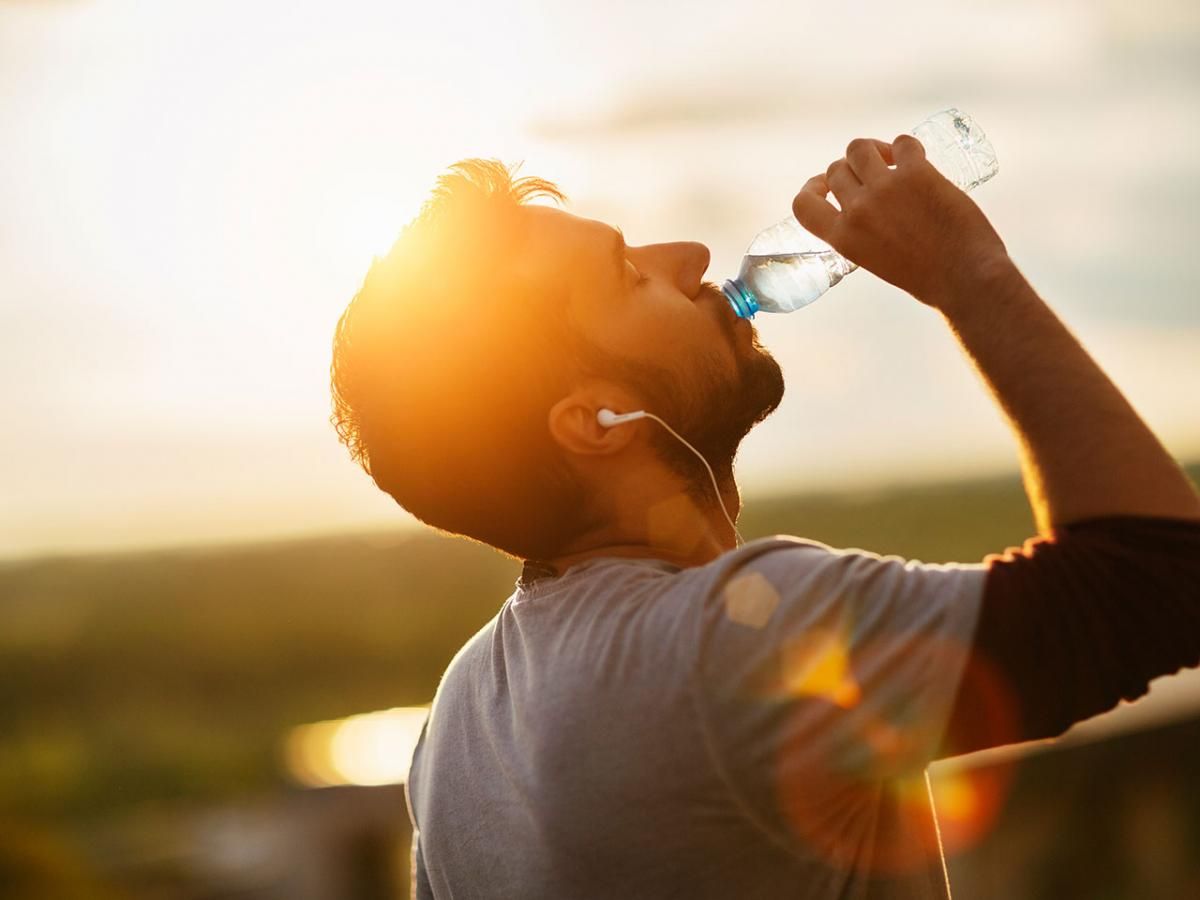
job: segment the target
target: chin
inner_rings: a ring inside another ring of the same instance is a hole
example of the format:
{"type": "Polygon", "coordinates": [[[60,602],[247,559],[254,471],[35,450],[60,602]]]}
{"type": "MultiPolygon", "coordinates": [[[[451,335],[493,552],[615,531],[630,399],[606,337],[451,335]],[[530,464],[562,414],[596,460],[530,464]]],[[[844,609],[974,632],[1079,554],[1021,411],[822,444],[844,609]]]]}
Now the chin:
{"type": "Polygon", "coordinates": [[[737,381],[727,381],[724,388],[709,395],[710,402],[703,417],[703,424],[696,433],[706,457],[717,469],[726,470],[731,466],[741,442],[754,427],[768,417],[780,405],[784,392],[784,381],[781,369],[775,359],[765,351],[739,356],[737,381]]]}
{"type": "Polygon", "coordinates": [[[779,407],[785,392],[785,382],[781,367],[769,352],[755,342],[753,353],[739,367],[741,376],[740,380],[745,402],[744,407],[748,416],[752,417],[748,428],[762,421],[779,407]]]}

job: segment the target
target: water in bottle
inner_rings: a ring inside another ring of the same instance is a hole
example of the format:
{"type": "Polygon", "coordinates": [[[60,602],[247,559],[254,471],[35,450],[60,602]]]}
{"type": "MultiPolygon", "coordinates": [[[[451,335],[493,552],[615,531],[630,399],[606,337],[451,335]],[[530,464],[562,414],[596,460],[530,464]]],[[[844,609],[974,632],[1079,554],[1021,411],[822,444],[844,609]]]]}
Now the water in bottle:
{"type": "MultiPolygon", "coordinates": [[[[790,216],[760,233],[748,248],[737,277],[725,282],[723,290],[738,317],[751,318],[758,311],[791,312],[811,303],[857,267],[825,242],[807,232],[794,217],[790,216]]],[[[931,116],[912,132],[924,146],[927,159],[939,172],[967,192],[995,175],[998,169],[995,152],[982,130],[969,116],[951,108],[931,116]]]]}

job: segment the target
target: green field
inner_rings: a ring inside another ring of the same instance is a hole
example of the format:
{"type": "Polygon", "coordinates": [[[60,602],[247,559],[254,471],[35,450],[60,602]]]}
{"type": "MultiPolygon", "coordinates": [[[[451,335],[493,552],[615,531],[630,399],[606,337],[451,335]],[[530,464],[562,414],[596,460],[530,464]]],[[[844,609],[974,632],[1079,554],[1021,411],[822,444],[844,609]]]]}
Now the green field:
{"type": "MultiPolygon", "coordinates": [[[[518,573],[517,565],[484,547],[425,533],[395,532],[229,547],[21,561],[0,566],[0,790],[0,822],[84,822],[151,805],[186,805],[269,791],[280,786],[279,740],[292,725],[386,707],[428,702],[452,653],[504,602],[518,573]]],[[[993,480],[888,489],[865,494],[749,497],[741,524],[746,538],[783,532],[928,561],[974,561],[1027,539],[1034,527],[1016,475],[993,480]]]]}

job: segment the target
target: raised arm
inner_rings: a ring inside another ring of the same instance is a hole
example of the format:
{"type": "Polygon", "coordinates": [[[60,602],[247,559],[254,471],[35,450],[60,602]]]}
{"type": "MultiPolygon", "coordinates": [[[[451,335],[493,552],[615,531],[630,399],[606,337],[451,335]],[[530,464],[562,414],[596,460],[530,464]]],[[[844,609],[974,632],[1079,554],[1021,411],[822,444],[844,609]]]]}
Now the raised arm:
{"type": "Polygon", "coordinates": [[[942,312],[1018,437],[1025,485],[1041,538],[987,559],[987,578],[970,657],[937,757],[1060,734],[1075,723],[1145,694],[1152,679],[1200,664],[1200,497],[1133,408],[1017,270],[998,235],[973,201],[928,164],[919,141],[904,135],[891,144],[862,139],[850,143],[845,156],[806,184],[792,205],[799,222],[855,262],[942,312]],[[825,199],[831,190],[842,209],[837,210],[825,199]],[[1003,697],[996,693],[994,675],[1000,675],[1003,697]]]}
{"type": "Polygon", "coordinates": [[[1151,516],[1200,520],[1200,499],[1182,471],[1111,381],[1021,275],[996,232],[973,201],[927,163],[920,141],[903,135],[891,145],[866,139],[851,142],[845,156],[806,184],[792,206],[800,222],[852,260],[942,312],[1017,434],[1026,488],[1039,532],[1048,536],[1054,526],[1105,516],[1151,516]],[[840,202],[840,213],[824,198],[831,190],[840,202]]]}
{"type": "Polygon", "coordinates": [[[1107,516],[1148,516],[1200,520],[1200,499],[1183,472],[1120,392],[1006,256],[979,273],[974,285],[935,299],[934,304],[941,311],[1004,412],[1019,441],[1024,482],[1040,534],[1049,535],[1054,527],[1107,516]]]}

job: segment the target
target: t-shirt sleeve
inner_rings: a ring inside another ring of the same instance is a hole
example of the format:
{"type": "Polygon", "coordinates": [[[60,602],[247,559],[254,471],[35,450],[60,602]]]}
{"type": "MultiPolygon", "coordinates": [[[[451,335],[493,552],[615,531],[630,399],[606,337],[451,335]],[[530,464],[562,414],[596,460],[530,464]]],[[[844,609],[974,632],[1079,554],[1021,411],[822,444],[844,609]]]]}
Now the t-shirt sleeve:
{"type": "Polygon", "coordinates": [[[811,806],[823,791],[832,801],[840,791],[868,789],[888,779],[921,773],[940,744],[977,622],[985,576],[982,565],[933,565],[795,540],[775,543],[729,568],[705,596],[697,640],[696,687],[702,727],[722,775],[749,809],[779,813],[802,790],[811,806]]]}
{"type": "Polygon", "coordinates": [[[1200,664],[1200,521],[1116,515],[1059,526],[1052,533],[983,560],[988,573],[971,658],[950,717],[943,756],[1009,743],[1057,737],[1076,723],[1146,694],[1153,679],[1200,664]]]}

